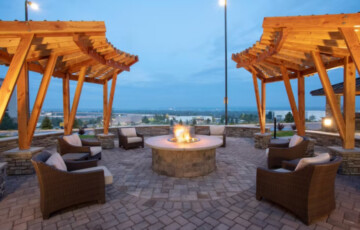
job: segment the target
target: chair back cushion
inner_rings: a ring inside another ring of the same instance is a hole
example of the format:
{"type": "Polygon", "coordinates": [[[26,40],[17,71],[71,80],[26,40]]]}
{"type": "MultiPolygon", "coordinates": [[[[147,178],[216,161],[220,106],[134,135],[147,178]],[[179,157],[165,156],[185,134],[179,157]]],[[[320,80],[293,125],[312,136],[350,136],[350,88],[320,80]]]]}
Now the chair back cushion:
{"type": "Polygon", "coordinates": [[[303,137],[296,135],[295,135],[290,139],[289,146],[289,147],[293,147],[302,142],[303,141],[303,137]]]}
{"type": "Polygon", "coordinates": [[[48,165],[53,166],[57,169],[64,171],[67,171],[67,169],[66,165],[64,161],[60,155],[59,153],[55,153],[50,156],[52,157],[49,157],[45,163],[48,165]]]}
{"type": "Polygon", "coordinates": [[[78,134],[71,134],[73,135],[68,135],[63,137],[64,140],[71,145],[79,147],[83,146],[82,145],[82,143],[80,137],[79,138],[78,134]]]}
{"type": "Polygon", "coordinates": [[[305,167],[310,164],[325,163],[329,162],[331,158],[329,154],[327,153],[323,153],[325,154],[319,154],[319,155],[315,157],[303,158],[300,160],[296,168],[295,167],[295,171],[299,170],[305,167]]]}
{"type": "Polygon", "coordinates": [[[225,126],[213,125],[211,125],[210,128],[210,135],[223,135],[225,131],[225,126]]]}
{"type": "Polygon", "coordinates": [[[136,130],[135,128],[121,128],[121,133],[123,136],[130,137],[137,137],[136,130]]]}

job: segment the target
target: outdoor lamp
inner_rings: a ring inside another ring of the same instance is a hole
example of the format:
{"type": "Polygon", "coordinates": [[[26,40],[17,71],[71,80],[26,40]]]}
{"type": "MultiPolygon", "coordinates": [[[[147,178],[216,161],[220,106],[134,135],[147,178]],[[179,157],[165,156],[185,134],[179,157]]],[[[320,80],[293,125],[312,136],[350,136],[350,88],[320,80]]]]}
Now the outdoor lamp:
{"type": "Polygon", "coordinates": [[[226,4],[226,0],[219,0],[219,5],[221,6],[225,6],[226,4]]]}
{"type": "Polygon", "coordinates": [[[332,124],[332,119],[330,118],[324,118],[323,121],[323,125],[326,127],[330,127],[332,124]]]}
{"type": "Polygon", "coordinates": [[[34,10],[39,10],[39,5],[36,3],[31,1],[25,0],[25,21],[28,21],[28,6],[32,7],[30,8],[34,10]]]}

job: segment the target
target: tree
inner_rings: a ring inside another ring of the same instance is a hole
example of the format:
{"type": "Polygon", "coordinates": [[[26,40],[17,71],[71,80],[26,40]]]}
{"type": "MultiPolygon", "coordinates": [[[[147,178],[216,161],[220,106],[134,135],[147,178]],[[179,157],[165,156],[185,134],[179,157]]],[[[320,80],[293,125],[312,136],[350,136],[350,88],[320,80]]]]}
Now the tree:
{"type": "Polygon", "coordinates": [[[0,130],[6,130],[17,129],[17,123],[15,123],[13,119],[7,114],[9,113],[5,113],[2,121],[0,124],[0,130]]]}
{"type": "Polygon", "coordinates": [[[192,120],[192,125],[196,125],[197,123],[196,119],[194,117],[192,120]]]}
{"type": "Polygon", "coordinates": [[[179,124],[182,125],[183,125],[183,123],[182,119],[180,119],[179,124]]]}
{"type": "Polygon", "coordinates": [[[312,114],[309,118],[309,122],[310,120],[311,122],[316,120],[316,117],[313,115],[312,114]]]}
{"type": "Polygon", "coordinates": [[[266,114],[266,119],[271,120],[273,119],[273,113],[274,112],[270,111],[266,114]]]}
{"type": "Polygon", "coordinates": [[[79,119],[75,119],[73,124],[73,128],[80,128],[82,125],[82,121],[79,119]]]}
{"type": "Polygon", "coordinates": [[[44,116],[46,117],[42,120],[42,122],[40,126],[41,129],[51,129],[53,128],[50,118],[48,116],[44,116]]]}
{"type": "Polygon", "coordinates": [[[61,122],[63,122],[63,119],[59,118],[52,118],[51,121],[53,127],[59,127],[61,122]]]}
{"type": "Polygon", "coordinates": [[[284,121],[288,123],[290,122],[294,122],[294,118],[291,112],[288,112],[285,116],[285,117],[284,121]]]}
{"type": "Polygon", "coordinates": [[[146,117],[148,116],[144,116],[142,119],[142,123],[148,124],[150,122],[148,118],[146,117]]]}
{"type": "Polygon", "coordinates": [[[210,118],[207,118],[206,120],[206,124],[210,124],[211,122],[210,118]]]}

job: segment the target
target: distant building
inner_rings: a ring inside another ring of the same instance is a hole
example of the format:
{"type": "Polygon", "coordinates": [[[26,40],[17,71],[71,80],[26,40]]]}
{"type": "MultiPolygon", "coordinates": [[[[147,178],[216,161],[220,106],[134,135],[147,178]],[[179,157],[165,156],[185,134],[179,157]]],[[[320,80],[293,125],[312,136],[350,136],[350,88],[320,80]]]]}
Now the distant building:
{"type": "MultiPolygon", "coordinates": [[[[305,119],[311,120],[314,121],[320,121],[322,117],[326,116],[325,115],[325,111],[315,110],[306,110],[305,113],[305,119]]],[[[276,117],[278,121],[282,121],[285,117],[285,116],[288,112],[292,113],[292,111],[288,110],[275,110],[274,112],[273,110],[274,116],[275,117],[276,117]]]]}
{"type": "MultiPolygon", "coordinates": [[[[7,108],[6,111],[11,118],[17,118],[17,97],[16,88],[15,88],[12,95],[7,108]]],[[[0,88],[4,80],[3,78],[0,78],[0,88]]]]}

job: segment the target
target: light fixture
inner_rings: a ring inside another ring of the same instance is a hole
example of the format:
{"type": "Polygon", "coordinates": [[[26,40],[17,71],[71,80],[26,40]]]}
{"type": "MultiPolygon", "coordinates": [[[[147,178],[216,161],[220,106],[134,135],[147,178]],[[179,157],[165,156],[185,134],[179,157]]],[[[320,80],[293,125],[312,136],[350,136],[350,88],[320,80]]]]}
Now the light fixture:
{"type": "Polygon", "coordinates": [[[29,5],[31,9],[35,10],[39,10],[39,5],[38,4],[34,2],[28,1],[28,5],[29,5]]]}
{"type": "Polygon", "coordinates": [[[219,5],[221,6],[225,6],[226,4],[226,0],[219,0],[219,5]]]}
{"type": "Polygon", "coordinates": [[[323,121],[323,125],[326,127],[331,127],[332,125],[332,119],[330,118],[324,118],[323,121]]]}

